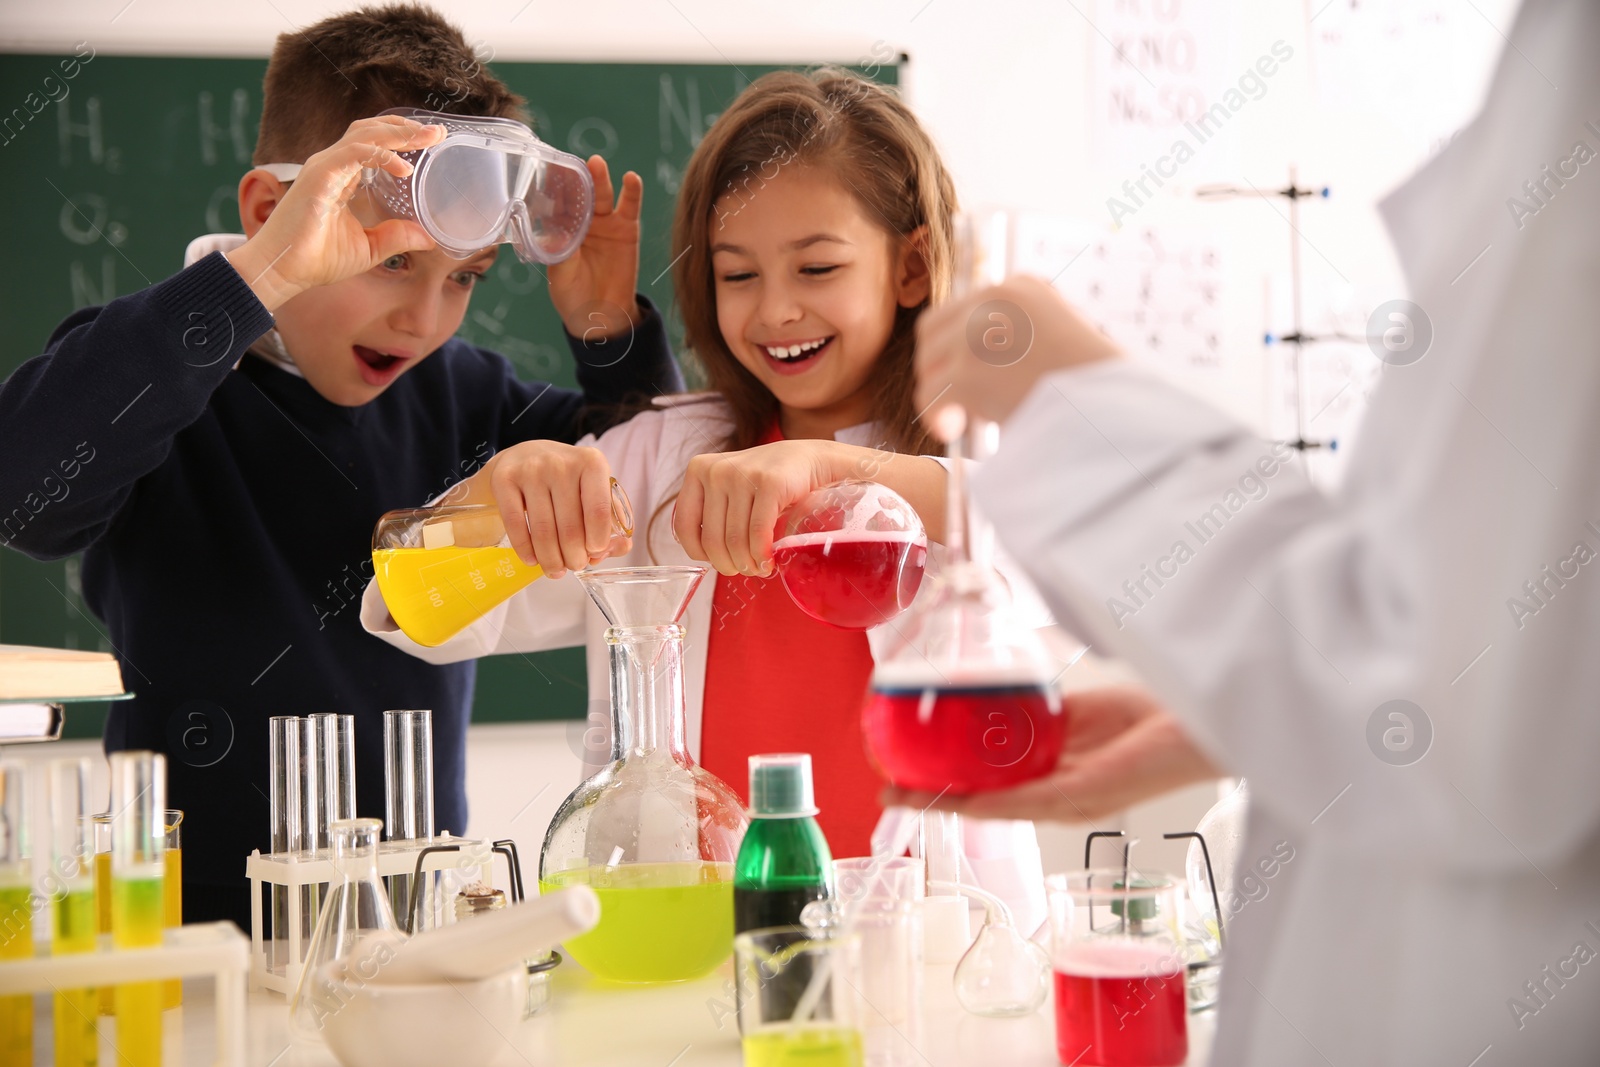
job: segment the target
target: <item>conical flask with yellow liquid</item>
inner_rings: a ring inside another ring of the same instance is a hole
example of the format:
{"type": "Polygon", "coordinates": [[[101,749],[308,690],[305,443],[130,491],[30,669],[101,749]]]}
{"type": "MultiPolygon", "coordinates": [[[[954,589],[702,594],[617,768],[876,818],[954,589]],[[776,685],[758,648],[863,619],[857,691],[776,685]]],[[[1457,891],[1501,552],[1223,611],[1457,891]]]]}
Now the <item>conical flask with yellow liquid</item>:
{"type": "MultiPolygon", "coordinates": [[[[442,644],[545,573],[539,565],[525,563],[511,546],[499,509],[493,504],[448,505],[391,511],[382,516],[373,532],[372,553],[375,576],[389,612],[404,633],[420,645],[432,647],[442,644]]],[[[613,555],[625,549],[633,529],[631,506],[618,481],[611,479],[613,538],[606,555],[613,555]]]]}

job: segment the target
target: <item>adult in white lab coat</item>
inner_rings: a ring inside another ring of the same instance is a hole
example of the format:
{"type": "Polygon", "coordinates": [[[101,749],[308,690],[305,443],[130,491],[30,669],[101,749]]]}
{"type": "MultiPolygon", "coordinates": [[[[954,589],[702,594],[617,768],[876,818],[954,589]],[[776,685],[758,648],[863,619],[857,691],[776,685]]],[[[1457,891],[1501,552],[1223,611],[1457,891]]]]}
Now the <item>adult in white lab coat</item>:
{"type": "MultiPolygon", "coordinates": [[[[444,643],[434,647],[420,646],[404,634],[391,616],[374,579],[365,590],[361,610],[362,626],[383,640],[426,661],[441,664],[492,655],[522,653],[585,645],[589,706],[586,724],[573,723],[573,746],[584,759],[586,776],[604,766],[610,755],[609,655],[604,636],[606,621],[575,578],[537,581],[444,643]]],[[[579,445],[599,449],[634,508],[635,534],[629,551],[599,564],[604,567],[696,564],[672,534],[671,507],[692,457],[715,450],[732,429],[731,412],[719,395],[697,394],[658,398],[653,407],[597,438],[587,437],[579,445]]],[[[1043,874],[1037,840],[1030,822],[968,826],[967,855],[979,884],[1004,897],[1016,912],[1019,923],[1030,929],[1044,920],[1043,874]]],[[[699,759],[709,636],[713,626],[713,603],[717,582],[775,580],[725,576],[710,570],[693,596],[684,617],[685,744],[691,756],[699,759]]],[[[1026,579],[1017,574],[1012,581],[1019,606],[1067,664],[1081,644],[1059,632],[1026,579]]],[[[880,438],[870,422],[838,432],[837,441],[867,447],[880,438]]],[[[892,623],[866,631],[874,657],[881,657],[892,634],[892,623]]],[[[943,548],[930,544],[930,571],[937,570],[943,548]]],[[[933,583],[924,581],[918,596],[926,595],[933,583]]]]}
{"type": "MultiPolygon", "coordinates": [[[[1385,349],[1386,363],[1343,488],[1325,497],[1242,426],[1124,362],[1040,283],[1017,282],[929,314],[919,347],[920,405],[939,394],[1004,422],[1003,448],[976,480],[975,495],[1065,625],[1132,662],[1194,739],[1150,744],[1159,779],[1204,754],[1251,783],[1247,864],[1289,841],[1295,852],[1229,927],[1215,1063],[1228,1067],[1600,1064],[1600,337],[1600,6],[1586,0],[1528,0],[1519,14],[1481,116],[1411,181],[1387,199],[1382,209],[1433,340],[1425,353],[1421,315],[1385,349]],[[1016,302],[1034,321],[1034,352],[1011,369],[985,366],[966,351],[967,315],[997,296],[1016,302]]],[[[974,810],[1070,818],[1094,797],[1042,783],[971,805],[974,810]]]]}

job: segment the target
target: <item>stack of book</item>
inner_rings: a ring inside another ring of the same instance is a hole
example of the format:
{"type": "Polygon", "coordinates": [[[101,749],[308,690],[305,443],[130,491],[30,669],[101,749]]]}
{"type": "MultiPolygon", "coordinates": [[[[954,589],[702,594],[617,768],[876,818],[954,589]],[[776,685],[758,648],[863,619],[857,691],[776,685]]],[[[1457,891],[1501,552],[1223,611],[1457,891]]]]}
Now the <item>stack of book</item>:
{"type": "Polygon", "coordinates": [[[124,684],[116,657],[108,653],[0,644],[0,745],[59,739],[62,725],[64,701],[122,696],[124,684]]]}

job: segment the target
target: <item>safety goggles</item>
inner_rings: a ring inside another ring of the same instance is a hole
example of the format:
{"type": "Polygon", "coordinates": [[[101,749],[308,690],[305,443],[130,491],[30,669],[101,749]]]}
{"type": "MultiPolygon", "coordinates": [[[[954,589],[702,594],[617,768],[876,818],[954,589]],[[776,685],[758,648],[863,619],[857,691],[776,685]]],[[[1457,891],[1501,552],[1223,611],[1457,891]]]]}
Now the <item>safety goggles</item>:
{"type": "MultiPolygon", "coordinates": [[[[509,119],[452,115],[410,108],[394,108],[381,113],[445,127],[444,140],[423,149],[397,153],[414,167],[404,179],[371,167],[363,171],[362,192],[378,219],[393,218],[417,221],[444,253],[463,260],[489,246],[509,242],[523,262],[558,263],[572,255],[582,243],[593,217],[593,180],[583,160],[545,145],[526,125],[509,119]]],[[[292,181],[301,168],[296,164],[271,164],[260,167],[284,181],[292,181]]]]}

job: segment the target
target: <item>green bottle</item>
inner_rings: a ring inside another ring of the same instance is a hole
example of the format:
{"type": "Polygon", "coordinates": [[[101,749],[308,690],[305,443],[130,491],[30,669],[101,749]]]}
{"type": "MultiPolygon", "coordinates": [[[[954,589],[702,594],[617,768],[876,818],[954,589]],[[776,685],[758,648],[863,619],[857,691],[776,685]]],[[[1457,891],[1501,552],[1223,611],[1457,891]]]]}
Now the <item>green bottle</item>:
{"type": "Polygon", "coordinates": [[[775,926],[800,925],[801,910],[809,903],[832,895],[832,857],[826,840],[817,822],[810,754],[756,754],[749,758],[751,820],[738,854],[734,876],[735,933],[775,926]]]}

